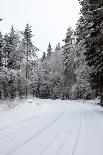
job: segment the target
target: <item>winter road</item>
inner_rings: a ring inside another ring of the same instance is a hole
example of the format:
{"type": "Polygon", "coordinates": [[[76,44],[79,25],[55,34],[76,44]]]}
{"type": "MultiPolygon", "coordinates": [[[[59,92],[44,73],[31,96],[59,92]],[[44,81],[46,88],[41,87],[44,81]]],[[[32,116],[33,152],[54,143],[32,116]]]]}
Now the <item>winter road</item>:
{"type": "Polygon", "coordinates": [[[34,103],[29,103],[19,109],[10,110],[5,112],[0,112],[0,155],[103,155],[103,112],[96,107],[95,105],[87,104],[77,101],[62,101],[40,100],[36,101],[35,99],[34,103]],[[36,105],[37,101],[40,105],[36,105]],[[33,109],[34,104],[35,108],[33,109]]]}

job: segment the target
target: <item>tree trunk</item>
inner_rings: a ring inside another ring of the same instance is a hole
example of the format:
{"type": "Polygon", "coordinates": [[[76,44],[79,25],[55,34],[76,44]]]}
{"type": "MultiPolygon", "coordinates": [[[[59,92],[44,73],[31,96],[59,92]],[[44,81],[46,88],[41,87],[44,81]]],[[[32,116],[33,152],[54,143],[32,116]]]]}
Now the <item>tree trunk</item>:
{"type": "Polygon", "coordinates": [[[27,63],[26,65],[26,100],[27,98],[28,92],[27,79],[27,63]]]}
{"type": "Polygon", "coordinates": [[[28,81],[28,49],[29,51],[28,46],[28,38],[27,41],[27,47],[26,60],[27,58],[26,63],[26,98],[27,100],[28,90],[28,83],[27,85],[28,81]]]}

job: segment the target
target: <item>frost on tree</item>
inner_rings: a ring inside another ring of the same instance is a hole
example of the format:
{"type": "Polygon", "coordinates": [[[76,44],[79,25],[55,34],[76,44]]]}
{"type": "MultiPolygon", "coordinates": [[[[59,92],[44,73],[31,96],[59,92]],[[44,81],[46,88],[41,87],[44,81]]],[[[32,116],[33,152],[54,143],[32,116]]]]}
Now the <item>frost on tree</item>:
{"type": "Polygon", "coordinates": [[[81,10],[81,16],[79,20],[77,32],[78,36],[78,40],[84,40],[84,44],[86,49],[85,56],[86,54],[86,59],[87,63],[91,68],[92,69],[90,75],[90,81],[92,88],[96,90],[96,94],[100,96],[101,98],[101,103],[103,106],[103,1],[99,0],[94,1],[90,0],[80,0],[80,3],[82,7],[81,10]]]}

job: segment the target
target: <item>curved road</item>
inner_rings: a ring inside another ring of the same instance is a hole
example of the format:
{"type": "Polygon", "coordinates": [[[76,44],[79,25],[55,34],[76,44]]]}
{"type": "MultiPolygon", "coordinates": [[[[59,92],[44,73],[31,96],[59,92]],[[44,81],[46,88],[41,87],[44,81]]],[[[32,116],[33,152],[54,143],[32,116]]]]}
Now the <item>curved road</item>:
{"type": "MultiPolygon", "coordinates": [[[[56,103],[56,101],[55,100],[52,104],[48,103],[47,106],[46,111],[37,115],[32,114],[30,117],[20,121],[16,123],[14,123],[0,127],[0,155],[103,155],[103,115],[102,111],[97,108],[96,106],[92,105],[72,102],[70,103],[66,101],[60,101],[56,103]]],[[[9,113],[8,116],[9,118],[9,113]]]]}

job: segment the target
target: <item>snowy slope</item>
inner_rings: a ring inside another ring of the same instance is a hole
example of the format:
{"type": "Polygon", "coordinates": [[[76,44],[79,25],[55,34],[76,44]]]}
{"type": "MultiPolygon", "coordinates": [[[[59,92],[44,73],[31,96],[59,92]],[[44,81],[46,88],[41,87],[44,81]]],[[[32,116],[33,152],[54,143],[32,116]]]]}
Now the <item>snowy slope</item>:
{"type": "Polygon", "coordinates": [[[56,100],[54,101],[50,100],[30,99],[28,100],[24,100],[25,104],[22,104],[14,109],[6,111],[0,112],[0,155],[103,155],[103,112],[96,105],[92,105],[81,101],[64,101],[56,100]]]}

